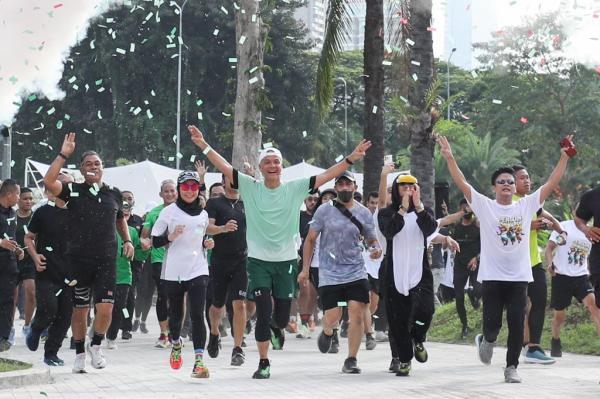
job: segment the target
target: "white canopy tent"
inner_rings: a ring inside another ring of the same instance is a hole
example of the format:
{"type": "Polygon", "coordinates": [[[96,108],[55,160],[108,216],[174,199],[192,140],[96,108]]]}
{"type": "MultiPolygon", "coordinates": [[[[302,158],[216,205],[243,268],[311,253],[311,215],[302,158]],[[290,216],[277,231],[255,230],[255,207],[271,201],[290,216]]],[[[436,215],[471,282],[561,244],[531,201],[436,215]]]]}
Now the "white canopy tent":
{"type": "MultiPolygon", "coordinates": [[[[127,190],[133,192],[136,200],[134,211],[138,214],[144,214],[147,205],[161,202],[159,195],[161,181],[168,179],[176,180],[180,171],[147,160],[138,163],[117,167],[105,168],[103,180],[106,184],[117,187],[122,190],[127,190]]],[[[25,186],[35,186],[39,188],[44,176],[50,166],[27,158],[25,168],[25,186]]],[[[282,180],[288,181],[303,177],[317,175],[326,170],[304,162],[283,169],[282,180]]],[[[213,183],[221,181],[221,173],[207,173],[205,177],[206,186],[210,187],[213,183]]],[[[63,170],[73,175],[77,181],[83,180],[79,170],[73,165],[67,165],[72,167],[63,170]]],[[[358,189],[362,193],[363,174],[355,173],[358,189]]],[[[329,181],[323,188],[333,188],[333,181],[329,181]]],[[[393,180],[395,174],[388,177],[388,186],[393,180]]]]}

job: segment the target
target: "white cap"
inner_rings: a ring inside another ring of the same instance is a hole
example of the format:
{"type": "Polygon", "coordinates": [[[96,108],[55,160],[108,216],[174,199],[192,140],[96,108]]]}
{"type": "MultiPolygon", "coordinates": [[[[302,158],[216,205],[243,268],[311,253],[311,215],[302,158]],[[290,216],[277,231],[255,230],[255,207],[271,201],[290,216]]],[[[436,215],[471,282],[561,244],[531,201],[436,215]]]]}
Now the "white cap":
{"type": "Polygon", "coordinates": [[[274,156],[278,157],[281,162],[282,160],[282,155],[280,151],[276,148],[272,147],[268,148],[266,148],[260,151],[258,159],[258,163],[260,164],[263,159],[268,156],[274,156]]]}

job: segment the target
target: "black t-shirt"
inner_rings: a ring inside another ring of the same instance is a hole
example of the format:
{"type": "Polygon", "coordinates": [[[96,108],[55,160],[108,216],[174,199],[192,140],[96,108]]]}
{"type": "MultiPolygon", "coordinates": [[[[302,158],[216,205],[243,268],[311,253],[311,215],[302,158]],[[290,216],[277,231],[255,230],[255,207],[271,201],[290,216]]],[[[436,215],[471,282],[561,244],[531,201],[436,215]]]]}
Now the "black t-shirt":
{"type": "Polygon", "coordinates": [[[216,198],[211,198],[207,203],[206,208],[209,218],[214,219],[217,226],[225,225],[230,220],[237,220],[238,229],[234,232],[221,233],[214,236],[215,246],[212,252],[212,258],[223,259],[233,259],[247,256],[246,227],[246,223],[244,205],[241,200],[234,200],[223,196],[216,198]]]}
{"type": "Polygon", "coordinates": [[[460,223],[455,224],[453,230],[452,238],[457,241],[460,246],[460,252],[455,253],[454,267],[465,268],[468,266],[469,261],[480,253],[481,244],[480,241],[480,230],[476,223],[474,222],[469,225],[464,225],[460,223]]]}
{"type": "Polygon", "coordinates": [[[66,254],[70,256],[92,258],[114,259],[117,253],[116,226],[116,219],[123,219],[122,206],[123,202],[121,192],[116,188],[105,185],[95,187],[84,182],[63,184],[62,190],[58,197],[67,202],[68,213],[67,244],[66,254]]]}
{"type": "Polygon", "coordinates": [[[37,209],[34,213],[28,227],[30,232],[36,234],[36,251],[40,254],[44,255],[46,259],[46,270],[43,272],[36,272],[36,279],[50,279],[62,284],[64,279],[66,268],[65,260],[66,242],[67,236],[68,210],[63,208],[46,204],[37,209]]]}
{"type": "MultiPolygon", "coordinates": [[[[14,240],[16,235],[17,222],[16,221],[16,213],[14,209],[10,208],[6,208],[0,205],[0,239],[9,239],[14,240]]],[[[0,267],[2,268],[6,267],[5,262],[10,265],[16,273],[16,260],[15,253],[0,246],[0,267]]]]}
{"type": "Polygon", "coordinates": [[[137,215],[133,214],[131,214],[127,222],[128,226],[133,227],[135,228],[138,233],[139,235],[140,233],[144,223],[143,218],[137,215]]]}
{"type": "Polygon", "coordinates": [[[314,215],[313,213],[309,213],[306,211],[300,211],[300,218],[299,231],[302,242],[299,251],[299,256],[302,257],[303,253],[303,247],[304,241],[309,231],[310,223],[314,215]]]}
{"type": "MultiPolygon", "coordinates": [[[[32,217],[32,214],[26,217],[20,217],[17,212],[17,227],[15,235],[16,240],[20,247],[24,248],[25,247],[24,239],[26,232],[27,227],[32,217]]],[[[24,249],[24,256],[23,260],[19,261],[18,262],[19,267],[29,266],[33,265],[32,260],[27,250],[24,249]]]]}
{"type": "MultiPolygon", "coordinates": [[[[576,216],[588,222],[592,218],[594,219],[593,226],[596,227],[600,227],[600,185],[582,195],[579,205],[576,211],[576,216]]],[[[600,243],[598,241],[592,245],[592,249],[589,257],[590,271],[591,274],[595,274],[600,273],[600,243]]]]}
{"type": "MultiPolygon", "coordinates": [[[[431,269],[441,269],[445,267],[445,261],[443,251],[443,244],[433,244],[432,246],[431,269]]],[[[441,227],[438,233],[445,236],[449,235],[449,231],[448,227],[441,227]]]]}

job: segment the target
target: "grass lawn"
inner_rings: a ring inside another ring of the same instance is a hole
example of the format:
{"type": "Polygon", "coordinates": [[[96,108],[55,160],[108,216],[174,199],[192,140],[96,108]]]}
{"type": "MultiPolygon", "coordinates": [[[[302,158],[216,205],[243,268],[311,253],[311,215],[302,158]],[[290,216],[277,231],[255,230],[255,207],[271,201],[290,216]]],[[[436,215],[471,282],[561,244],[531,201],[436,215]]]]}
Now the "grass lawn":
{"type": "Polygon", "coordinates": [[[0,358],[0,372],[4,372],[20,370],[31,368],[32,366],[31,364],[18,361],[9,359],[0,358]]]}
{"type": "MultiPolygon", "coordinates": [[[[586,307],[577,303],[568,307],[566,321],[561,330],[561,339],[563,352],[596,355],[600,355],[600,339],[586,307]]],[[[443,305],[437,308],[428,335],[428,340],[438,342],[474,345],[474,338],[476,334],[480,333],[482,328],[481,319],[481,309],[473,310],[466,296],[466,305],[469,327],[472,331],[466,340],[462,340],[460,335],[461,329],[461,324],[456,311],[454,302],[443,305]]],[[[551,335],[551,322],[553,314],[551,309],[547,309],[542,339],[542,346],[549,354],[551,335]]],[[[503,325],[497,341],[498,345],[505,346],[507,337],[506,319],[504,318],[503,325]]]]}

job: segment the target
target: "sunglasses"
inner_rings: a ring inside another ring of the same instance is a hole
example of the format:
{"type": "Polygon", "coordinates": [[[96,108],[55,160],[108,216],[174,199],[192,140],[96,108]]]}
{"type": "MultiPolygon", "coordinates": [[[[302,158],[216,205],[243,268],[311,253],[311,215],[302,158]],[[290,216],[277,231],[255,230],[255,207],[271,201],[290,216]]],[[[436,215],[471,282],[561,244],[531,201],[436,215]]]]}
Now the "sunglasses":
{"type": "Polygon", "coordinates": [[[506,185],[504,184],[511,185],[515,184],[515,181],[511,179],[506,179],[508,180],[502,179],[500,180],[496,180],[496,184],[501,185],[506,185]]]}
{"type": "Polygon", "coordinates": [[[200,187],[201,186],[197,183],[193,182],[194,183],[184,183],[180,185],[180,190],[183,191],[198,191],[200,187]]]}

